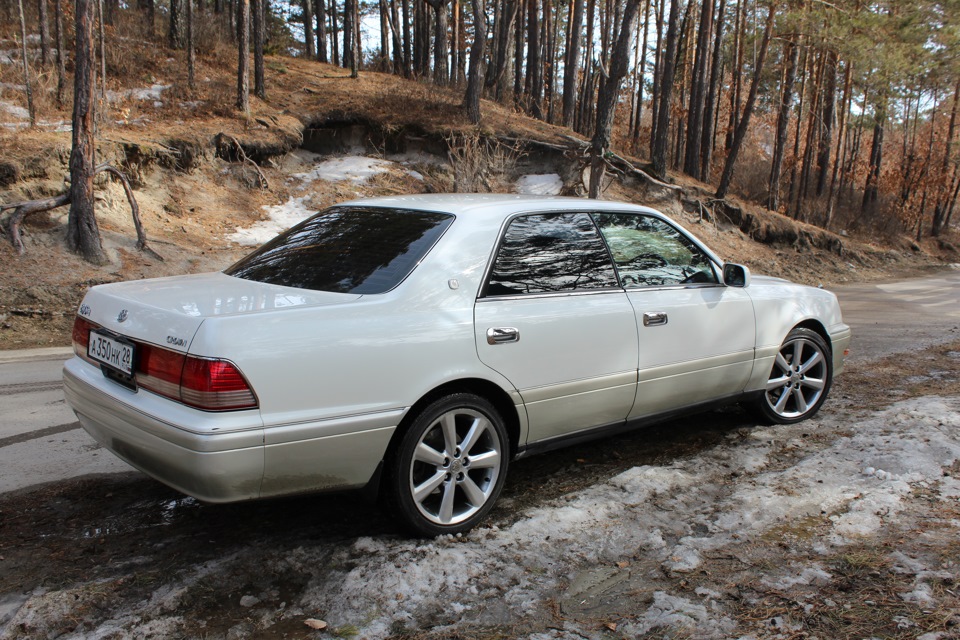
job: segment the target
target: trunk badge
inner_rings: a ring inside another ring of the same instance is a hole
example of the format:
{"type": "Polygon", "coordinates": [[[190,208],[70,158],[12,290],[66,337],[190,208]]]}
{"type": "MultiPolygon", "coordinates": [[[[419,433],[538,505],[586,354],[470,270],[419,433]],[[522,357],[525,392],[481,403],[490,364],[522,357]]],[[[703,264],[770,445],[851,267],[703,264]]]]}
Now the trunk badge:
{"type": "Polygon", "coordinates": [[[128,315],[128,312],[125,308],[124,310],[121,310],[121,311],[117,317],[117,322],[122,323],[127,319],[128,315]]]}

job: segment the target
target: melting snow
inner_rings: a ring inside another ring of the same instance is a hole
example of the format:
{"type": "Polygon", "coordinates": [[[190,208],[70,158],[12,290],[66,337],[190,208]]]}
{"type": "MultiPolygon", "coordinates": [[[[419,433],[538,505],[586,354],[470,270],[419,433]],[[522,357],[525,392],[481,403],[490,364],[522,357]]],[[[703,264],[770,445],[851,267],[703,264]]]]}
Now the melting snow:
{"type": "Polygon", "coordinates": [[[387,171],[395,164],[390,161],[362,156],[353,155],[329,159],[321,162],[308,172],[293,175],[305,182],[310,182],[318,180],[333,182],[348,180],[356,184],[362,184],[372,177],[387,171]]]}
{"type": "MultiPolygon", "coordinates": [[[[274,574],[310,575],[310,582],[283,610],[282,616],[321,616],[333,626],[355,625],[360,638],[382,638],[398,629],[430,627],[439,633],[465,624],[494,626],[522,621],[561,601],[580,575],[599,575],[608,583],[649,590],[649,599],[630,599],[632,608],[616,632],[630,638],[662,629],[704,639],[735,637],[740,628],[720,593],[729,586],[695,570],[705,556],[736,556],[774,528],[812,515],[830,530],[815,549],[827,556],[872,534],[903,509],[910,490],[922,487],[930,499],[957,500],[960,482],[942,471],[960,458],[960,399],[931,397],[904,401],[852,424],[842,415],[784,427],[741,429],[727,434],[726,441],[666,464],[633,467],[613,477],[519,514],[509,527],[484,526],[465,536],[423,541],[381,536],[272,552],[258,548],[219,563],[225,575],[232,575],[240,562],[255,572],[268,565],[274,574]],[[685,574],[701,583],[695,590],[674,592],[656,576],[685,574]],[[811,429],[830,437],[810,439],[811,429]]],[[[152,598],[99,624],[98,638],[108,629],[136,637],[157,626],[172,634],[179,629],[175,613],[190,584],[213,568],[208,566],[159,588],[152,598]]],[[[937,606],[938,583],[952,574],[902,552],[891,553],[891,569],[914,580],[899,596],[906,603],[925,608],[937,606]]],[[[6,626],[14,630],[20,622],[54,629],[85,601],[74,588],[31,596],[6,626]]],[[[835,579],[814,556],[809,562],[749,569],[759,582],[775,590],[828,587],[835,579]]],[[[561,628],[528,636],[534,639],[598,637],[596,628],[568,617],[561,628]]],[[[770,637],[788,636],[801,627],[785,614],[762,622],[770,637]]],[[[263,601],[250,607],[250,616],[266,628],[279,619],[275,604],[263,601]]]]}
{"type": "Polygon", "coordinates": [[[139,88],[121,91],[107,91],[107,97],[109,102],[118,102],[123,100],[154,101],[154,106],[162,106],[162,102],[158,102],[161,98],[163,92],[173,85],[154,84],[146,88],[139,88]]]}
{"type": "Polygon", "coordinates": [[[288,228],[293,226],[311,215],[315,212],[308,208],[305,203],[309,196],[292,197],[285,203],[277,205],[268,205],[263,207],[267,215],[267,219],[245,228],[238,228],[236,232],[227,237],[231,240],[242,245],[256,246],[262,244],[288,228]]]}
{"type": "MultiPolygon", "coordinates": [[[[359,185],[373,177],[399,167],[399,164],[388,160],[357,155],[349,155],[320,161],[310,171],[294,173],[293,177],[302,181],[297,190],[301,193],[309,191],[316,181],[336,182],[348,182],[359,185]]],[[[263,206],[267,219],[260,221],[249,227],[239,228],[227,238],[240,244],[253,246],[261,244],[288,228],[298,223],[317,211],[307,206],[309,195],[291,197],[286,203],[263,206]]],[[[407,169],[407,173],[416,179],[423,180],[423,175],[407,169]]],[[[315,159],[324,157],[314,154],[304,155],[315,159]]]]}
{"type": "Polygon", "coordinates": [[[560,176],[554,172],[550,174],[534,174],[521,176],[515,183],[515,189],[518,194],[531,195],[559,195],[563,186],[563,182],[560,176]]]}

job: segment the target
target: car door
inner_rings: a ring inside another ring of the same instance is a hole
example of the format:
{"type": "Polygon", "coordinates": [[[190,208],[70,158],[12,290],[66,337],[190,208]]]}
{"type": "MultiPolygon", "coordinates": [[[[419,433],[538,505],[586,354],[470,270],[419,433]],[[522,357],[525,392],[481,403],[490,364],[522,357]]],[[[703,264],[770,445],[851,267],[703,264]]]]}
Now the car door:
{"type": "Polygon", "coordinates": [[[756,332],[754,308],[748,293],[744,289],[724,286],[718,276],[719,267],[691,238],[665,220],[653,215],[602,213],[593,216],[610,249],[622,285],[635,312],[639,344],[638,389],[635,403],[629,417],[638,418],[731,396],[743,391],[753,369],[756,332]]]}
{"type": "Polygon", "coordinates": [[[583,429],[625,421],[635,399],[637,362],[637,330],[634,312],[625,292],[618,285],[611,258],[589,213],[545,213],[516,217],[508,223],[475,307],[475,332],[479,359],[512,382],[523,399],[529,422],[528,443],[563,436],[583,429]]]}

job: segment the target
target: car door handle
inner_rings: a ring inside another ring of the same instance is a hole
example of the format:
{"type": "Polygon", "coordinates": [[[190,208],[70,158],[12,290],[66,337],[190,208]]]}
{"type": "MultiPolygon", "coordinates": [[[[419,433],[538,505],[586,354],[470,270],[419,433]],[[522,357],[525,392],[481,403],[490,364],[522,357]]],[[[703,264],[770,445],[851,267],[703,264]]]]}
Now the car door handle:
{"type": "Polygon", "coordinates": [[[643,314],[643,326],[657,326],[666,325],[668,322],[668,317],[666,312],[647,312],[643,314]]]}
{"type": "Polygon", "coordinates": [[[488,344],[493,345],[519,342],[519,331],[517,328],[507,327],[496,327],[487,329],[486,335],[488,344]]]}

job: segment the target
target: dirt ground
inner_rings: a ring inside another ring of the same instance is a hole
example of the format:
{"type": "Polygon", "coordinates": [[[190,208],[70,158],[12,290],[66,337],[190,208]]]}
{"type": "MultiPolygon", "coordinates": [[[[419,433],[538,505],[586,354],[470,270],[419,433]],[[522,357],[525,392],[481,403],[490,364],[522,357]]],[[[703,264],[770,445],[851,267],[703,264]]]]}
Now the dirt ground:
{"type": "MultiPolygon", "coordinates": [[[[960,603],[957,534],[960,510],[956,497],[944,500],[936,484],[912,482],[899,504],[872,532],[831,544],[842,511],[784,518],[754,532],[748,526],[722,546],[709,547],[692,568],[678,554],[664,557],[652,543],[616,545],[616,535],[630,535],[629,503],[602,517],[603,535],[575,527],[564,537],[542,521],[580,508],[595,489],[642,468],[662,472],[720,461],[718,484],[652,495],[639,507],[643,518],[659,523],[651,535],[668,539],[667,526],[690,527],[695,511],[680,504],[721,501],[712,491],[738,491],[764,475],[790,473],[854,436],[859,426],[912,399],[960,397],[960,342],[856,365],[839,378],[821,415],[801,425],[771,429],[757,427],[750,415],[735,407],[663,424],[629,435],[518,461],[489,523],[467,535],[433,541],[408,541],[376,507],[354,495],[317,496],[224,506],[204,506],[138,474],[84,478],[0,499],[0,622],[17,612],[0,630],[0,638],[254,637],[273,638],[364,637],[427,640],[455,638],[883,638],[941,640],[960,638],[960,603]],[[353,579],[390,596],[372,605],[374,594],[350,592],[353,579]],[[759,446],[767,460],[762,470],[739,465],[759,446]],[[491,554],[498,568],[479,572],[474,553],[491,554]],[[472,588],[454,588],[453,574],[470,571],[472,588]],[[385,571],[402,577],[401,582],[378,587],[385,571]],[[306,626],[307,619],[329,622],[322,632],[306,626]],[[515,540],[512,536],[531,527],[541,532],[515,540]]],[[[960,473],[956,462],[941,469],[944,481],[960,473]]],[[[690,535],[708,535],[696,525],[690,535]]]]}

